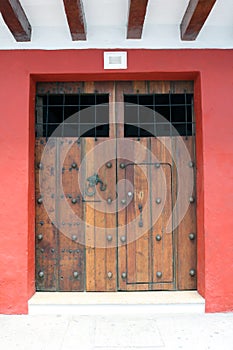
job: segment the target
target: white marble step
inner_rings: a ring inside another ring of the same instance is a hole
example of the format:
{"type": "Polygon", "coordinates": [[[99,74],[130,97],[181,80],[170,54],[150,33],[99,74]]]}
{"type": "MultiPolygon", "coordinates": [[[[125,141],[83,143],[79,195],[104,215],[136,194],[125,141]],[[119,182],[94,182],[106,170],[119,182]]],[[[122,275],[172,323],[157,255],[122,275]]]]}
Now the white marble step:
{"type": "Polygon", "coordinates": [[[29,314],[67,314],[90,315],[123,314],[127,314],[168,313],[205,313],[205,302],[204,300],[197,291],[180,291],[172,292],[156,291],[154,292],[117,292],[119,293],[106,292],[38,292],[33,295],[28,304],[29,310],[29,314]]]}

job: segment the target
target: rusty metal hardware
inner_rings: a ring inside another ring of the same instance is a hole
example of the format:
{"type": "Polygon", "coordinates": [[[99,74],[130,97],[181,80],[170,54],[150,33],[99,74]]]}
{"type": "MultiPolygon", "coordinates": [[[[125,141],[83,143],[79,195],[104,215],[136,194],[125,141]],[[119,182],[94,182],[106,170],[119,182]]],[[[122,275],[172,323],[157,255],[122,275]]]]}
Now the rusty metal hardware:
{"type": "Polygon", "coordinates": [[[107,241],[111,242],[112,240],[112,235],[107,235],[107,241]]]}
{"type": "Polygon", "coordinates": [[[160,234],[157,234],[156,237],[156,241],[161,241],[162,238],[160,234]]]}
{"type": "Polygon", "coordinates": [[[43,202],[43,201],[42,197],[41,197],[37,199],[37,203],[40,204],[44,203],[43,202]]]}
{"type": "Polygon", "coordinates": [[[72,205],[73,204],[80,203],[81,199],[79,195],[77,197],[73,198],[71,197],[73,196],[69,195],[66,197],[71,198],[72,205]]]}
{"type": "Polygon", "coordinates": [[[192,168],[194,167],[194,162],[192,161],[189,162],[189,167],[192,168]]]}
{"type": "Polygon", "coordinates": [[[189,198],[189,202],[192,203],[194,203],[195,200],[194,197],[190,196],[189,198]]]}
{"type": "Polygon", "coordinates": [[[42,170],[43,168],[43,164],[42,163],[38,163],[37,166],[38,169],[42,170]]]}
{"type": "Polygon", "coordinates": [[[161,203],[161,198],[157,197],[159,198],[156,198],[156,203],[159,204],[161,203]]]}
{"type": "Polygon", "coordinates": [[[44,272],[43,271],[39,271],[38,275],[40,278],[44,278],[44,272]]]}
{"type": "Polygon", "coordinates": [[[74,278],[76,278],[77,279],[79,275],[77,271],[74,271],[73,274],[74,278]]]}
{"type": "Polygon", "coordinates": [[[190,233],[189,236],[190,241],[191,240],[195,240],[196,236],[195,233],[190,233]]]}
{"type": "Polygon", "coordinates": [[[121,202],[121,204],[125,205],[126,203],[126,199],[122,199],[121,202]]]}
{"type": "Polygon", "coordinates": [[[120,163],[120,168],[123,169],[125,168],[125,164],[124,163],[120,163]]]}
{"type": "Polygon", "coordinates": [[[139,223],[139,227],[143,227],[142,211],[142,204],[138,204],[138,208],[140,212],[140,218],[139,223]]]}
{"type": "Polygon", "coordinates": [[[72,237],[72,241],[76,241],[77,240],[77,236],[76,235],[72,235],[71,239],[72,237]]]}
{"type": "Polygon", "coordinates": [[[105,191],[106,190],[106,186],[100,178],[96,172],[95,174],[87,178],[88,185],[87,185],[85,190],[85,194],[90,197],[94,196],[96,192],[96,187],[100,182],[100,189],[101,191],[105,191]]]}
{"type": "Polygon", "coordinates": [[[111,197],[107,198],[107,203],[110,204],[112,203],[112,199],[110,198],[111,197]]]}
{"type": "Polygon", "coordinates": [[[37,237],[40,242],[43,238],[43,234],[38,234],[37,237]]]}
{"type": "Polygon", "coordinates": [[[126,241],[126,236],[121,236],[120,240],[121,240],[122,243],[125,243],[126,241]]]}
{"type": "Polygon", "coordinates": [[[161,271],[157,271],[156,274],[157,278],[161,278],[162,276],[162,272],[161,271]]]}
{"type": "Polygon", "coordinates": [[[158,168],[160,168],[160,163],[155,163],[155,167],[158,168]]]}
{"type": "Polygon", "coordinates": [[[121,279],[126,279],[127,275],[127,273],[126,272],[122,272],[121,277],[123,278],[121,279]]]}
{"type": "Polygon", "coordinates": [[[113,274],[110,270],[107,274],[108,278],[111,279],[113,275],[113,274]]]}
{"type": "Polygon", "coordinates": [[[112,167],[112,163],[111,162],[107,162],[106,165],[107,168],[111,168],[112,167]]]}
{"type": "Polygon", "coordinates": [[[196,273],[195,269],[190,269],[189,274],[191,277],[194,277],[196,273]]]}
{"type": "Polygon", "coordinates": [[[77,168],[77,163],[73,162],[71,165],[71,166],[73,169],[77,168]]]}

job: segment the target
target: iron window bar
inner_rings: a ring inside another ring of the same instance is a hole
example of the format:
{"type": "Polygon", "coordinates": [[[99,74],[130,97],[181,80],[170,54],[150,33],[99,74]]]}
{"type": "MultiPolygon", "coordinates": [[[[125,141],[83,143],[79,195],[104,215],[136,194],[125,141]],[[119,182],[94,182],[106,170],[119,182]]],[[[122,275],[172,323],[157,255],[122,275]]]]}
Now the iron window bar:
{"type": "Polygon", "coordinates": [[[125,137],[138,137],[143,135],[144,137],[171,136],[176,135],[174,127],[179,135],[187,137],[190,135],[194,135],[195,131],[195,123],[193,113],[193,93],[187,93],[185,89],[184,92],[176,94],[171,92],[164,94],[124,94],[125,110],[125,137]],[[138,115],[138,112],[142,106],[147,107],[154,112],[149,115],[152,121],[148,122],[142,121],[143,113],[138,115]],[[165,122],[161,122],[157,115],[158,113],[165,118],[165,122]],[[150,128],[141,129],[146,125],[150,126],[150,128]],[[137,108],[135,110],[135,103],[137,104],[137,108]]]}
{"type": "Polygon", "coordinates": [[[62,92],[58,94],[51,93],[48,91],[44,93],[39,92],[36,96],[36,132],[37,137],[46,137],[46,141],[51,136],[59,125],[59,133],[55,134],[56,136],[67,137],[73,136],[82,137],[86,133],[88,133],[88,137],[94,137],[96,141],[98,136],[103,137],[107,137],[109,133],[109,93],[77,93],[73,94],[62,92]],[[79,112],[91,107],[94,109],[81,117],[79,112]],[[69,122],[69,117],[73,115],[74,119],[69,122]],[[68,129],[74,126],[77,128],[68,129]],[[86,120],[84,119],[88,116],[86,120]]]}

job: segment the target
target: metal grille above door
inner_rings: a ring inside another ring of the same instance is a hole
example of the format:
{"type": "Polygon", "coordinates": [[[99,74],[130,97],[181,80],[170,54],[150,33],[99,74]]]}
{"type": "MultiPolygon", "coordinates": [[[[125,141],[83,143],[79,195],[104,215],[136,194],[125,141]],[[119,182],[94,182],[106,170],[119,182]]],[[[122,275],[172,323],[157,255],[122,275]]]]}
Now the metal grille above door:
{"type": "Polygon", "coordinates": [[[40,83],[37,86],[36,109],[36,274],[37,290],[54,291],[174,290],[196,289],[196,233],[195,210],[195,187],[188,195],[184,190],[193,182],[195,158],[194,142],[195,124],[193,109],[193,82],[169,82],[141,81],[135,82],[40,83]],[[177,227],[177,218],[182,215],[182,219],[177,227]],[[184,145],[187,154],[181,153],[184,145]],[[42,158],[45,152],[48,158],[42,158]]]}

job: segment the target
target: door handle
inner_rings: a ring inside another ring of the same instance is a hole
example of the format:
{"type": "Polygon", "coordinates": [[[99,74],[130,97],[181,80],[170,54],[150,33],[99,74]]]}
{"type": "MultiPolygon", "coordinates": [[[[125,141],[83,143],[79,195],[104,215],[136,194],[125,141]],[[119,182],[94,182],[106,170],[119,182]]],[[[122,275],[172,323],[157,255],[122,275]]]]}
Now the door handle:
{"type": "Polygon", "coordinates": [[[106,190],[106,186],[100,178],[97,173],[93,173],[95,174],[87,178],[87,180],[86,180],[88,183],[85,190],[85,194],[90,197],[94,196],[96,192],[96,187],[100,182],[100,189],[101,191],[105,191],[106,190]]]}

